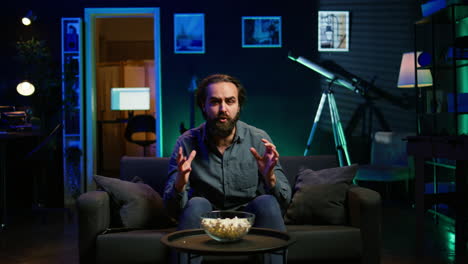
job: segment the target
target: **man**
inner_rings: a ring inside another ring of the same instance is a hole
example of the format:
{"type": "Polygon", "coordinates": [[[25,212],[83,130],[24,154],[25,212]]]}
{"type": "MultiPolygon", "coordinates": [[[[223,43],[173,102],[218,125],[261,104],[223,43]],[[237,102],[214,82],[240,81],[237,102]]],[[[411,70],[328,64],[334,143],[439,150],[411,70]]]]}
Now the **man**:
{"type": "Polygon", "coordinates": [[[240,210],[254,213],[256,217],[254,226],[274,229],[282,231],[286,231],[281,210],[286,208],[291,198],[291,189],[279,163],[279,154],[270,138],[264,131],[249,125],[239,120],[241,110],[246,97],[244,88],[238,80],[228,75],[216,74],[207,77],[201,82],[197,90],[197,103],[202,112],[206,122],[196,128],[187,131],[178,139],[169,163],[169,177],[165,187],[164,200],[166,207],[171,215],[179,219],[178,230],[200,228],[200,214],[214,210],[240,210]]]}

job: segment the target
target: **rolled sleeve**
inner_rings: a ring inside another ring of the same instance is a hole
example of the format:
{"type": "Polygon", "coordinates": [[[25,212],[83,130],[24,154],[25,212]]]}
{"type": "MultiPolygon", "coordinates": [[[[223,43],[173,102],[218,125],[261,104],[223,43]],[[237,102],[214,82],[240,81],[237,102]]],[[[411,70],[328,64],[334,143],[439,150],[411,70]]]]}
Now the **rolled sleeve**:
{"type": "Polygon", "coordinates": [[[272,195],[277,199],[280,206],[283,212],[285,212],[290,202],[291,198],[291,189],[288,181],[283,172],[281,168],[275,170],[276,182],[275,186],[271,188],[267,189],[267,193],[271,194],[272,195]]]}
{"type": "Polygon", "coordinates": [[[186,186],[185,190],[181,192],[177,192],[175,188],[175,181],[177,177],[178,173],[177,168],[177,155],[180,144],[176,144],[175,150],[174,151],[169,162],[169,166],[168,179],[165,186],[163,197],[164,204],[168,213],[169,213],[171,217],[177,218],[182,209],[185,205],[188,199],[187,190],[189,186],[186,186]]]}
{"type": "MultiPolygon", "coordinates": [[[[276,178],[276,183],[274,187],[266,190],[266,192],[272,195],[277,198],[279,204],[283,212],[285,212],[289,205],[291,198],[291,188],[288,180],[284,173],[282,168],[279,162],[275,167],[275,171],[274,171],[276,178]]],[[[266,132],[262,131],[262,137],[274,144],[273,141],[270,137],[266,132]]],[[[263,147],[262,152],[265,151],[263,147]]]]}

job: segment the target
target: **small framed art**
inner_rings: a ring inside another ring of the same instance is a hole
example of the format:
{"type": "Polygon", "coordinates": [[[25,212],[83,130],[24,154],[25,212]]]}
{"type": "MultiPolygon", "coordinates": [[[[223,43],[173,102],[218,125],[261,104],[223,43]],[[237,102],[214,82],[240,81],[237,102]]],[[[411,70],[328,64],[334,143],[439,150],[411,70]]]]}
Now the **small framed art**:
{"type": "Polygon", "coordinates": [[[192,53],[205,53],[205,35],[204,14],[198,13],[194,14],[174,14],[174,53],[184,53],[188,54],[192,53]]]}
{"type": "Polygon", "coordinates": [[[242,19],[242,47],[246,48],[281,47],[281,16],[243,16],[242,19]]]}
{"type": "Polygon", "coordinates": [[[349,11],[319,11],[318,16],[318,51],[342,51],[346,52],[349,51],[349,11]]]}

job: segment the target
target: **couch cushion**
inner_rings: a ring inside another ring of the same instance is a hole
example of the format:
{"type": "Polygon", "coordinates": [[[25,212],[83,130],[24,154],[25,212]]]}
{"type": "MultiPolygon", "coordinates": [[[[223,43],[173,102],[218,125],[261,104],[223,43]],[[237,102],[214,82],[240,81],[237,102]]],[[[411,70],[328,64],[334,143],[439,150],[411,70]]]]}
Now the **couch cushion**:
{"type": "Polygon", "coordinates": [[[96,241],[97,263],[112,263],[116,264],[121,263],[167,263],[169,256],[169,249],[160,242],[161,238],[168,233],[176,231],[174,227],[170,229],[154,230],[138,230],[126,232],[113,233],[101,235],[98,236],[96,241]]]}
{"type": "Polygon", "coordinates": [[[319,225],[286,225],[287,232],[296,239],[296,243],[292,244],[288,249],[288,262],[297,262],[306,261],[303,263],[311,263],[311,260],[337,260],[346,259],[346,263],[351,263],[350,260],[355,259],[359,263],[362,251],[360,229],[354,227],[344,226],[333,226],[327,225],[323,226],[319,225]]]}
{"type": "Polygon", "coordinates": [[[318,171],[314,171],[309,169],[302,170],[298,175],[296,182],[295,189],[291,203],[285,215],[285,222],[288,224],[327,224],[342,225],[347,223],[347,217],[345,205],[346,195],[348,189],[357,170],[358,165],[352,165],[343,167],[331,168],[318,171]]]}
{"type": "Polygon", "coordinates": [[[120,180],[119,179],[95,175],[94,179],[98,186],[108,193],[112,200],[118,205],[119,211],[123,226],[130,228],[140,228],[163,227],[169,226],[172,222],[165,210],[162,199],[158,193],[153,190],[150,186],[141,182],[131,182],[120,180]]]}

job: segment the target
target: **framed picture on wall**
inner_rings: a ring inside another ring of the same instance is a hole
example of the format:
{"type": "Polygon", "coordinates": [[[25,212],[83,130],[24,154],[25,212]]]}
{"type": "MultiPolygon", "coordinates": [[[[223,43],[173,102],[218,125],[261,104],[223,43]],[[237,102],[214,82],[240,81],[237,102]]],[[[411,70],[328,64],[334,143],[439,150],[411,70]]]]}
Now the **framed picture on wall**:
{"type": "Polygon", "coordinates": [[[281,16],[243,16],[242,19],[242,47],[247,48],[281,47],[281,16]]]}
{"type": "Polygon", "coordinates": [[[193,14],[174,14],[174,53],[198,54],[205,53],[205,35],[204,14],[200,13],[193,14]]]}
{"type": "Polygon", "coordinates": [[[349,11],[318,11],[318,51],[339,51],[345,52],[349,51],[349,11]]]}

